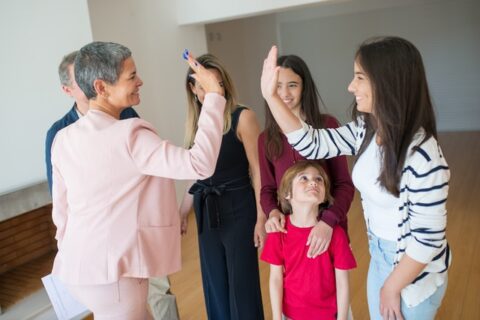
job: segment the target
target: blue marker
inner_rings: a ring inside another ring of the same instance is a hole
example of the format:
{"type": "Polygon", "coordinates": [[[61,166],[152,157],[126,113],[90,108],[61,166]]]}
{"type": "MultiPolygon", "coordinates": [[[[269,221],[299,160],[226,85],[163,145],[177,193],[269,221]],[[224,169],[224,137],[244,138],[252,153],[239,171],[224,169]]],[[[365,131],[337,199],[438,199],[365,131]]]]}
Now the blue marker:
{"type": "Polygon", "coordinates": [[[188,49],[185,49],[182,55],[183,59],[188,60],[189,54],[189,53],[188,49]]]}

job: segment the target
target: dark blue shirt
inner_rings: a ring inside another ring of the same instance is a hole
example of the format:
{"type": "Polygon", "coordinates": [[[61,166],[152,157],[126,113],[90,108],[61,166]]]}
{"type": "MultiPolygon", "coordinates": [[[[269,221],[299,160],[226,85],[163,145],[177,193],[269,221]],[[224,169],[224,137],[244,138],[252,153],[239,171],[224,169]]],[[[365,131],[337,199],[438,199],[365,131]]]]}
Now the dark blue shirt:
{"type": "MultiPolygon", "coordinates": [[[[77,121],[79,118],[78,114],[76,110],[76,102],[69,112],[63,117],[54,123],[47,132],[45,146],[45,156],[47,176],[50,193],[52,190],[52,175],[51,152],[51,148],[55,137],[58,131],[77,121]]],[[[120,115],[120,119],[136,118],[140,117],[133,108],[129,107],[129,108],[124,109],[120,115]]]]}

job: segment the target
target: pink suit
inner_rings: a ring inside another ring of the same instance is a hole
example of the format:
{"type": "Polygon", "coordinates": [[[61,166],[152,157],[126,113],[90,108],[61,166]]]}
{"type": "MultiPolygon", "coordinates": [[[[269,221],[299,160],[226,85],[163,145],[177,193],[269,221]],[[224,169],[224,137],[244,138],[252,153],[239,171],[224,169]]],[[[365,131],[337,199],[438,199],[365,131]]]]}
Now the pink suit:
{"type": "Polygon", "coordinates": [[[180,223],[173,179],[205,179],[213,174],[222,138],[225,99],[220,94],[206,94],[200,117],[194,146],[189,150],[176,146],[158,137],[153,127],[146,121],[139,119],[118,120],[98,110],[90,110],[82,119],[58,132],[52,147],[53,181],[53,220],[57,228],[58,251],[54,264],[53,271],[64,283],[72,285],[91,285],[117,282],[122,277],[145,278],[167,275],[181,269],[180,237],[180,223]]]}

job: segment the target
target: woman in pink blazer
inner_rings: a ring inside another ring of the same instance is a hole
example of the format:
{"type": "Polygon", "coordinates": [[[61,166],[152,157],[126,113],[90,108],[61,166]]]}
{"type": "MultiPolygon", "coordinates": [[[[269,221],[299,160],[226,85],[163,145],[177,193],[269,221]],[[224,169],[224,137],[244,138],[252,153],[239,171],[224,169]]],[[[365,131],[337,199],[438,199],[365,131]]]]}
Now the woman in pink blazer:
{"type": "Polygon", "coordinates": [[[54,262],[53,273],[65,283],[73,295],[93,312],[96,319],[143,319],[147,317],[146,304],[148,278],[165,275],[178,271],[181,266],[180,243],[180,224],[173,179],[205,179],[213,174],[222,138],[225,99],[221,95],[222,89],[211,71],[205,69],[189,55],[188,62],[195,72],[194,77],[208,93],[200,115],[194,146],[189,150],[175,146],[159,137],[150,123],[138,118],[119,121],[119,113],[127,107],[140,104],[139,88],[143,84],[136,71],[135,64],[129,49],[117,43],[93,42],[83,47],[79,52],[75,61],[75,79],[89,100],[90,111],[79,120],[58,133],[52,147],[53,181],[53,219],[57,229],[58,252],[54,262]]]}

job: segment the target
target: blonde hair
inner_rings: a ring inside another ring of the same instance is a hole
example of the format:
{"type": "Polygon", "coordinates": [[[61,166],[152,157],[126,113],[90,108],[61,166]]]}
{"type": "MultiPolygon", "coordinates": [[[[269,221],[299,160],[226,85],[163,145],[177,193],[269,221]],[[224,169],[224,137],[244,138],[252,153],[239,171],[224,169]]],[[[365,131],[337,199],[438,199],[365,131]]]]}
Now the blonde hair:
{"type": "MultiPolygon", "coordinates": [[[[237,94],[232,79],[219,59],[213,55],[209,54],[205,54],[197,58],[197,61],[203,66],[208,69],[215,69],[220,73],[223,83],[225,94],[226,104],[224,112],[224,123],[223,134],[227,133],[231,127],[231,114],[237,107],[237,94]]],[[[190,84],[195,85],[195,80],[189,76],[194,72],[190,67],[187,72],[186,81],[186,86],[188,102],[187,119],[186,118],[185,131],[184,146],[188,148],[192,147],[198,127],[198,122],[200,111],[202,105],[190,88],[190,84]]]]}
{"type": "Polygon", "coordinates": [[[333,204],[333,198],[330,192],[330,181],[328,176],[322,166],[318,162],[314,161],[310,161],[301,161],[296,163],[288,169],[287,169],[282,178],[277,193],[278,200],[281,206],[283,213],[290,214],[292,210],[291,204],[287,197],[292,196],[292,186],[294,178],[300,173],[311,167],[317,170],[321,177],[323,178],[325,190],[325,195],[324,202],[320,204],[320,208],[324,209],[333,204]]]}

